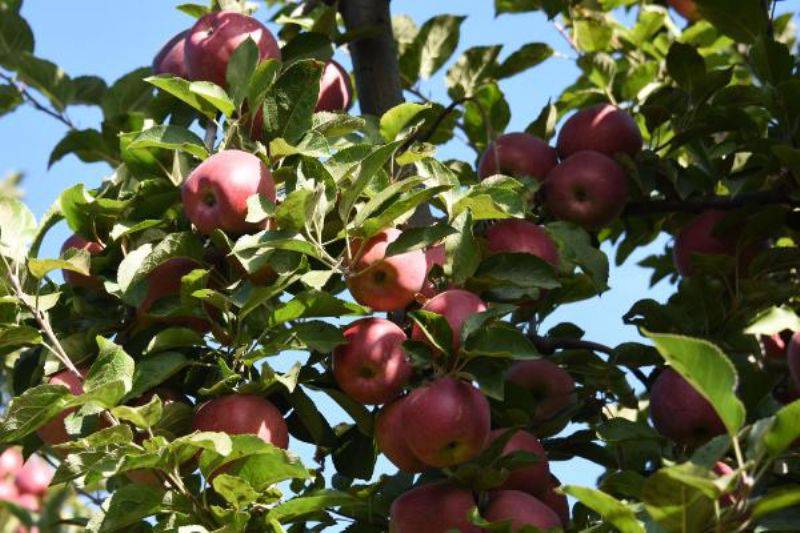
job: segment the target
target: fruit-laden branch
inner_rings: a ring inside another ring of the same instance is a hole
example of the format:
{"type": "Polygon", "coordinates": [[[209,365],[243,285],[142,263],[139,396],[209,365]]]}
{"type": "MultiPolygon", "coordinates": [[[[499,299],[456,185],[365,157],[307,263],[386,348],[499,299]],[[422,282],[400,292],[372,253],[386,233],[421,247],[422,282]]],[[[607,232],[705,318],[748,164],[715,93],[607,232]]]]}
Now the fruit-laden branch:
{"type": "Polygon", "coordinates": [[[800,206],[800,202],[792,199],[786,191],[781,189],[740,194],[735,196],[713,196],[681,200],[645,200],[632,202],[628,204],[622,216],[643,216],[662,213],[673,212],[699,213],[709,209],[732,210],[748,206],[782,205],[795,206],[800,206]]]}
{"type": "Polygon", "coordinates": [[[77,129],[75,125],[66,114],[58,112],[49,108],[37,100],[26,87],[17,82],[14,78],[0,71],[0,78],[13,86],[22,95],[23,99],[36,109],[56,119],[71,129],[77,129]]]}
{"type": "Polygon", "coordinates": [[[404,102],[399,72],[399,62],[392,30],[389,0],[343,0],[339,6],[347,31],[359,34],[348,44],[353,60],[354,71],[361,113],[380,116],[393,107],[404,102]]]}

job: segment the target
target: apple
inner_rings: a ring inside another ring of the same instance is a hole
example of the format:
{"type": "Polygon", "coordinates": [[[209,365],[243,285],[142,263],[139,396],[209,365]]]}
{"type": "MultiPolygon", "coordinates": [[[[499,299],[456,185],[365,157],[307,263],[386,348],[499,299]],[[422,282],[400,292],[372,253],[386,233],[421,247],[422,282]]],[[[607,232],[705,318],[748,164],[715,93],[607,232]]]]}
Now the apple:
{"type": "MultiPolygon", "coordinates": [[[[193,259],[181,257],[175,257],[165,261],[157,266],[147,275],[147,291],[144,298],[137,308],[137,314],[140,318],[148,315],[153,305],[163,298],[179,295],[182,277],[197,269],[202,268],[200,264],[193,259]]],[[[208,331],[209,323],[201,318],[191,316],[177,317],[158,317],[153,319],[159,323],[189,327],[201,333],[208,331]]]]}
{"type": "Polygon", "coordinates": [[[707,255],[719,255],[732,257],[736,255],[737,241],[737,235],[730,233],[721,234],[717,229],[718,225],[727,217],[726,211],[714,210],[708,210],[698,216],[681,229],[676,238],[673,253],[673,258],[677,271],[684,277],[691,276],[693,269],[693,258],[694,254],[707,255]]]}
{"type": "Polygon", "coordinates": [[[794,382],[795,390],[800,389],[800,331],[792,335],[787,352],[787,360],[793,382],[794,382]]]}
{"type": "MultiPolygon", "coordinates": [[[[538,462],[513,469],[500,487],[500,489],[525,491],[535,496],[544,492],[550,487],[550,477],[549,466],[545,450],[537,438],[532,434],[523,430],[516,430],[502,449],[502,456],[509,455],[518,451],[531,453],[540,458],[538,462]]],[[[490,443],[506,433],[509,429],[499,429],[492,431],[489,438],[490,443]]]]}
{"type": "Polygon", "coordinates": [[[401,231],[393,228],[383,230],[368,240],[362,246],[361,241],[354,241],[350,247],[357,256],[351,268],[352,273],[348,276],[347,285],[353,297],[358,303],[369,307],[376,311],[395,311],[402,310],[413,301],[416,294],[420,292],[426,279],[427,265],[425,254],[422,250],[415,250],[386,257],[386,248],[401,235],[401,231]]]}
{"type": "Polygon", "coordinates": [[[188,74],[185,59],[185,46],[186,38],[189,33],[188,29],[179,33],[173,37],[162,47],[153,60],[152,67],[153,73],[157,75],[162,74],[170,74],[184,79],[188,79],[188,74]]]}
{"type": "MultiPolygon", "coordinates": [[[[486,303],[473,293],[459,289],[452,289],[440,293],[429,300],[422,306],[423,310],[442,315],[446,320],[452,331],[452,346],[454,351],[459,351],[461,343],[460,336],[464,324],[470,316],[488,310],[486,303]]],[[[422,342],[428,342],[424,332],[415,324],[412,329],[412,339],[422,342]]]]}
{"type": "Polygon", "coordinates": [[[413,473],[424,472],[430,468],[415,456],[408,446],[405,439],[405,428],[402,415],[405,398],[399,398],[384,406],[376,417],[375,426],[375,436],[378,448],[394,465],[404,472],[413,473]]]}
{"type": "Polygon", "coordinates": [[[402,412],[402,418],[406,443],[417,458],[426,464],[441,468],[456,465],[472,459],[483,449],[490,432],[490,406],[484,395],[471,384],[451,377],[443,377],[413,390],[405,400],[402,412]]]}
{"type": "Polygon", "coordinates": [[[536,408],[532,418],[536,424],[550,420],[575,402],[575,382],[568,372],[550,360],[544,359],[537,359],[517,362],[510,367],[505,378],[510,382],[529,391],[536,400],[536,408]]]}
{"type": "Polygon", "coordinates": [[[488,505],[482,516],[490,522],[510,522],[512,532],[521,531],[524,526],[532,526],[543,529],[558,527],[562,527],[562,522],[556,512],[534,496],[521,491],[513,490],[501,490],[492,494],[488,505]]]}
{"type": "Polygon", "coordinates": [[[19,496],[19,492],[15,484],[12,480],[7,480],[3,479],[5,480],[0,480],[0,501],[16,501],[19,496]]]}
{"type": "Polygon", "coordinates": [[[713,437],[725,433],[726,429],[722,421],[707,399],[700,394],[694,387],[672,368],[665,368],[656,380],[651,390],[650,405],[650,417],[657,431],[677,444],[693,447],[703,444],[713,437]]]}
{"type": "MultiPolygon", "coordinates": [[[[63,411],[57,416],[44,425],[40,427],[37,431],[38,436],[46,443],[52,445],[63,443],[71,439],[66,430],[64,423],[65,418],[77,409],[71,408],[63,411]]],[[[82,384],[84,380],[67,370],[63,370],[53,375],[48,379],[48,384],[53,385],[61,385],[67,387],[72,395],[78,396],[84,393],[82,384]]],[[[88,372],[88,368],[78,368],[80,374],[84,379],[88,372]]]]}
{"type": "Polygon", "coordinates": [[[274,202],[276,198],[275,184],[271,173],[264,163],[256,156],[240,150],[224,150],[211,156],[193,170],[182,187],[182,200],[185,212],[190,221],[195,225],[200,233],[207,235],[218,229],[235,234],[241,234],[261,229],[258,225],[246,221],[247,211],[247,199],[255,194],[259,194],[274,202]]]}
{"type": "Polygon", "coordinates": [[[29,494],[41,496],[45,493],[54,475],[54,469],[50,466],[39,456],[33,455],[27,460],[23,466],[17,473],[15,480],[17,488],[21,494],[29,494]]]}
{"type": "Polygon", "coordinates": [[[260,22],[252,17],[230,11],[220,11],[207,14],[199,18],[186,37],[185,50],[186,65],[189,79],[213,82],[222,87],[226,87],[226,75],[228,63],[234,51],[247,39],[252,39],[258,46],[260,59],[280,59],[281,55],[278,43],[272,33],[260,22]]]}
{"type": "Polygon", "coordinates": [[[701,17],[697,6],[693,0],[668,0],[668,4],[683,17],[691,21],[696,21],[701,17]]]}
{"type": "MultiPolygon", "coordinates": [[[[77,234],[72,234],[63,244],[61,250],[62,256],[68,249],[80,249],[85,250],[92,256],[100,254],[104,249],[103,244],[95,241],[90,241],[77,234]]],[[[102,288],[102,282],[97,276],[88,276],[69,270],[62,270],[64,281],[71,286],[87,288],[88,289],[95,289],[102,288]]]]}
{"type": "Polygon", "coordinates": [[[405,354],[402,344],[407,338],[402,329],[394,323],[382,318],[373,317],[359,320],[351,324],[344,332],[345,344],[337,346],[333,352],[333,373],[339,387],[352,399],[363,404],[383,404],[398,396],[411,376],[413,369],[405,354]]]}
{"type": "MultiPolygon", "coordinates": [[[[734,473],[734,469],[724,462],[718,460],[713,466],[712,470],[717,476],[721,477],[728,476],[734,473]]],[[[734,494],[726,494],[719,498],[719,504],[723,507],[728,507],[734,503],[735,503],[736,499],[734,494]]]]}
{"type": "Polygon", "coordinates": [[[609,157],[594,151],[580,151],[570,156],[549,173],[544,183],[544,190],[547,207],[554,216],[560,219],[574,222],[588,229],[598,229],[610,223],[622,213],[628,198],[628,178],[622,167],[609,157]]]}
{"type": "Polygon", "coordinates": [[[6,477],[15,475],[18,470],[22,467],[24,460],[20,449],[16,447],[11,447],[4,450],[0,456],[0,480],[5,479],[6,477]]]}
{"type": "Polygon", "coordinates": [[[201,431],[224,432],[230,434],[255,434],[264,441],[284,449],[288,447],[289,438],[287,426],[279,410],[269,401],[259,396],[246,394],[231,394],[207,401],[199,406],[195,414],[193,425],[196,430],[201,431]]]}
{"type": "Polygon", "coordinates": [[[606,103],[602,103],[584,109],[577,112],[566,121],[560,131],[557,143],[557,151],[562,160],[583,151],[595,151],[612,158],[619,153],[625,153],[633,157],[642,150],[643,140],[638,126],[634,119],[626,112],[613,105],[606,103]]]}
{"type": "Polygon", "coordinates": [[[491,253],[525,253],[533,255],[549,263],[557,268],[559,264],[559,254],[558,247],[543,227],[526,220],[513,218],[499,221],[486,230],[486,238],[487,250],[491,253]]]}
{"type": "Polygon", "coordinates": [[[41,506],[40,498],[33,494],[21,494],[13,500],[16,504],[25,509],[29,511],[35,512],[39,510],[41,506]]]}
{"type": "Polygon", "coordinates": [[[482,180],[498,173],[514,177],[531,177],[543,182],[547,174],[558,164],[558,153],[545,142],[530,134],[518,132],[501,135],[489,145],[479,161],[478,174],[482,180]]]}
{"type": "Polygon", "coordinates": [[[565,494],[557,492],[555,489],[561,486],[561,482],[551,473],[549,487],[545,492],[537,496],[540,500],[553,510],[559,517],[564,527],[568,525],[570,521],[570,509],[568,500],[565,494]]]}
{"type": "Polygon", "coordinates": [[[793,333],[791,330],[787,329],[772,335],[762,335],[760,338],[765,356],[771,359],[783,359],[786,357],[787,349],[792,337],[793,333]]]}
{"type": "Polygon", "coordinates": [[[352,88],[349,74],[340,64],[333,60],[329,60],[325,65],[320,82],[320,88],[315,111],[319,112],[324,111],[330,112],[345,111],[349,108],[352,102],[352,88]]]}
{"type": "Polygon", "coordinates": [[[440,533],[457,530],[461,533],[480,533],[482,529],[472,524],[469,517],[476,505],[472,492],[447,481],[438,481],[418,486],[406,492],[394,500],[390,508],[389,533],[440,533]]]}

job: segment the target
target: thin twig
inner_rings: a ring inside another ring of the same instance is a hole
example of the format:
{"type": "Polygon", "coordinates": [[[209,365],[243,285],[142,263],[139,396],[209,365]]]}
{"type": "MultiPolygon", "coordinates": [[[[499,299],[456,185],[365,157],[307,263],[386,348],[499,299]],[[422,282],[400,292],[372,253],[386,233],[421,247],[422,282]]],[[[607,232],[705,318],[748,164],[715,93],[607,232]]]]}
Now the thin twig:
{"type": "Polygon", "coordinates": [[[556,29],[563,38],[576,53],[581,54],[581,51],[572,37],[561,24],[554,20],[553,19],[552,23],[556,29]]]}
{"type": "Polygon", "coordinates": [[[70,129],[78,129],[65,113],[62,113],[49,108],[37,100],[24,85],[20,84],[12,77],[0,71],[0,79],[4,80],[15,87],[23,97],[23,99],[36,109],[56,119],[65,125],[70,129]]]}

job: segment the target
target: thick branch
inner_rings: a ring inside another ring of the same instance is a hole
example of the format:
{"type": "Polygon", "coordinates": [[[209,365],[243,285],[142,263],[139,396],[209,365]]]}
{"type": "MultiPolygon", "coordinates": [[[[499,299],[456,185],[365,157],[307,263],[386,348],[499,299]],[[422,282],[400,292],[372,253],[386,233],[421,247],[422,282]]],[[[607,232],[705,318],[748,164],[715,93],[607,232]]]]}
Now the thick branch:
{"type": "Polygon", "coordinates": [[[775,190],[746,193],[735,196],[714,196],[681,200],[644,200],[629,203],[624,212],[623,216],[639,216],[672,212],[699,213],[708,209],[733,210],[748,206],[782,205],[799,206],[800,202],[792,200],[785,190],[775,190]]]}
{"type": "Polygon", "coordinates": [[[343,0],[339,6],[348,32],[352,32],[362,34],[349,43],[352,58],[361,113],[380,116],[388,110],[404,101],[399,72],[399,63],[392,30],[389,0],[343,0]],[[364,32],[368,27],[375,31],[364,32]]]}

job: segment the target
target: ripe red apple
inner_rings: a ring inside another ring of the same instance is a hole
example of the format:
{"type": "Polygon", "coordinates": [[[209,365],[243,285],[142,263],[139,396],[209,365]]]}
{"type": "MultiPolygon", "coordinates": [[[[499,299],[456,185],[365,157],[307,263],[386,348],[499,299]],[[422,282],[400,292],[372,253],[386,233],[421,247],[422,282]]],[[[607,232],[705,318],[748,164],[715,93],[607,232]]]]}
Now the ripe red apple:
{"type": "Polygon", "coordinates": [[[0,456],[0,480],[5,479],[6,477],[15,475],[17,471],[21,468],[24,462],[22,454],[19,448],[15,447],[11,447],[4,450],[0,456]]]}
{"type": "Polygon", "coordinates": [[[264,441],[284,449],[288,447],[289,438],[287,426],[280,412],[271,402],[259,396],[243,394],[232,394],[207,401],[197,409],[194,419],[194,429],[202,431],[224,432],[230,434],[255,434],[264,441]]]}
{"type": "Polygon", "coordinates": [[[281,55],[278,43],[272,33],[260,22],[252,17],[230,11],[220,11],[207,14],[200,18],[190,30],[185,42],[185,56],[189,79],[211,81],[222,87],[226,87],[226,73],[229,60],[234,51],[248,38],[252,39],[258,46],[260,59],[280,59],[281,55]]]}
{"type": "Polygon", "coordinates": [[[718,210],[708,210],[698,216],[681,229],[676,238],[673,253],[674,264],[679,273],[685,277],[691,275],[693,268],[693,254],[708,255],[720,255],[732,257],[736,255],[737,237],[736,233],[728,233],[722,234],[717,232],[718,224],[726,218],[726,212],[718,210]]]}
{"type": "MultiPolygon", "coordinates": [[[[511,471],[509,475],[500,487],[502,489],[523,491],[533,495],[541,494],[550,488],[550,476],[548,459],[545,450],[537,438],[527,431],[517,430],[502,449],[503,456],[519,451],[534,454],[539,458],[538,462],[517,468],[511,471]]],[[[496,429],[490,435],[490,443],[506,433],[509,429],[496,429]]]]}
{"type": "MultiPolygon", "coordinates": [[[[62,443],[71,439],[66,430],[64,423],[65,418],[77,409],[71,408],[65,410],[56,417],[38,429],[37,433],[41,440],[48,444],[53,445],[62,443]]],[[[61,385],[67,387],[72,395],[78,396],[84,393],[82,384],[83,380],[68,370],[63,370],[49,377],[48,383],[52,385],[61,385]]],[[[84,379],[88,372],[88,368],[79,368],[79,372],[84,379]]]]}
{"type": "Polygon", "coordinates": [[[622,213],[628,198],[628,179],[624,170],[613,159],[598,152],[582,151],[570,156],[548,174],[544,187],[547,207],[554,216],[560,219],[574,222],[588,229],[598,229],[610,223],[622,213]]]}
{"type": "Polygon", "coordinates": [[[550,478],[549,488],[543,493],[537,497],[558,515],[564,527],[568,525],[570,521],[570,512],[569,503],[566,495],[561,493],[556,492],[556,488],[561,487],[561,482],[551,473],[550,478]]]}
{"type": "Polygon", "coordinates": [[[626,112],[611,104],[601,103],[579,111],[566,121],[560,131],[557,144],[557,151],[562,160],[582,151],[594,151],[612,157],[621,152],[634,156],[642,149],[643,141],[639,128],[634,119],[626,112]]]}
{"type": "MultiPolygon", "coordinates": [[[[61,250],[62,256],[68,249],[80,249],[85,250],[91,255],[98,255],[104,250],[104,246],[100,243],[95,241],[89,241],[77,234],[72,234],[63,244],[61,250]]],[[[102,282],[97,276],[88,276],[69,270],[62,270],[64,281],[71,286],[87,288],[88,289],[97,289],[102,287],[102,282]]]]}
{"type": "Polygon", "coordinates": [[[189,33],[188,29],[179,33],[173,37],[164,45],[153,59],[152,68],[154,74],[170,74],[181,78],[188,79],[188,74],[185,59],[185,47],[186,37],[189,33]]]}
{"type": "Polygon", "coordinates": [[[417,458],[407,445],[405,438],[405,428],[402,415],[405,398],[398,398],[383,407],[376,418],[375,425],[375,436],[378,448],[391,462],[401,470],[410,473],[416,473],[425,471],[430,468],[417,458]]]}
{"type": "Polygon", "coordinates": [[[725,426],[707,399],[697,392],[694,387],[672,368],[665,368],[656,380],[651,390],[650,405],[650,416],[654,426],[658,432],[678,444],[693,447],[704,443],[715,436],[725,433],[725,426]]]}
{"type": "Polygon", "coordinates": [[[514,532],[520,531],[524,526],[532,526],[544,529],[558,527],[562,527],[561,519],[552,509],[535,497],[524,492],[513,490],[501,490],[492,494],[488,507],[483,513],[483,517],[490,522],[503,522],[510,521],[511,529],[514,532]]]}
{"type": "Polygon", "coordinates": [[[55,473],[53,468],[49,465],[39,456],[34,455],[29,458],[18,472],[15,481],[18,490],[23,494],[41,495],[45,493],[55,473]]]}
{"type": "Polygon", "coordinates": [[[476,504],[472,493],[468,490],[455,485],[447,481],[439,481],[430,483],[413,488],[395,499],[390,508],[390,516],[389,533],[442,533],[448,531],[459,531],[463,533],[481,533],[481,528],[471,524],[469,517],[476,504]]]}
{"type": "Polygon", "coordinates": [[[531,177],[543,182],[547,175],[558,163],[558,156],[557,151],[543,141],[530,134],[521,132],[501,135],[488,146],[479,163],[478,174],[481,179],[497,174],[503,174],[514,177],[531,177]]]}
{"type": "MultiPolygon", "coordinates": [[[[153,305],[160,300],[167,297],[179,295],[182,277],[201,267],[199,263],[192,259],[180,257],[174,257],[162,263],[153,269],[147,276],[147,291],[145,297],[137,309],[137,314],[141,317],[147,316],[153,305]]],[[[165,324],[184,326],[194,329],[199,332],[207,332],[210,324],[204,319],[190,316],[177,317],[158,317],[153,320],[165,324]]]]}
{"type": "Polygon", "coordinates": [[[760,338],[765,356],[771,359],[783,359],[786,357],[787,349],[792,337],[793,332],[787,329],[772,335],[762,335],[760,338]]]}
{"type": "Polygon", "coordinates": [[[402,419],[405,430],[406,443],[416,457],[425,463],[440,468],[456,465],[472,459],[482,450],[490,433],[490,406],[484,395],[469,383],[448,377],[438,379],[412,391],[404,401],[402,412],[402,419]]]}
{"type": "Polygon", "coordinates": [[[559,264],[559,252],[557,246],[545,229],[538,225],[523,219],[506,219],[497,222],[486,231],[486,238],[487,250],[491,253],[527,253],[535,256],[549,263],[557,268],[559,264]]]}
{"type": "Polygon", "coordinates": [[[407,338],[402,329],[394,323],[382,318],[373,317],[359,320],[350,325],[344,332],[346,343],[335,348],[333,352],[333,373],[339,387],[354,400],[363,404],[383,404],[398,396],[409,379],[413,369],[411,363],[407,360],[402,344],[407,338]]]}
{"type": "Polygon", "coordinates": [[[395,311],[402,310],[413,301],[415,296],[422,288],[426,277],[427,269],[425,253],[420,249],[386,257],[386,248],[401,235],[401,231],[396,229],[386,229],[371,238],[362,246],[359,240],[350,245],[356,254],[361,249],[352,267],[352,273],[346,281],[352,295],[357,302],[371,308],[375,311],[395,311]]]}
{"type": "Polygon", "coordinates": [[[796,332],[791,338],[787,352],[787,360],[790,371],[790,374],[792,378],[796,389],[800,389],[800,332],[796,332]]]}
{"type": "Polygon", "coordinates": [[[246,221],[247,209],[247,199],[257,193],[274,202],[276,198],[275,185],[272,175],[264,163],[256,156],[240,150],[224,150],[211,156],[193,170],[182,187],[182,201],[186,215],[200,232],[207,235],[218,229],[235,234],[240,234],[262,229],[257,225],[246,221]]]}
{"type": "Polygon", "coordinates": [[[19,492],[13,480],[7,480],[3,479],[5,480],[0,480],[0,501],[15,501],[19,496],[19,492]]]}
{"type": "MultiPolygon", "coordinates": [[[[423,310],[439,314],[445,318],[452,331],[453,351],[459,351],[461,343],[460,336],[464,324],[470,316],[487,310],[487,306],[479,297],[472,293],[461,289],[453,289],[442,292],[430,299],[422,306],[423,310]]],[[[421,329],[415,324],[412,329],[412,339],[423,342],[427,342],[427,338],[421,329]]]]}
{"type": "Polygon", "coordinates": [[[349,74],[340,64],[333,60],[329,60],[325,65],[320,82],[320,89],[316,106],[315,111],[319,112],[324,111],[330,112],[345,111],[350,107],[352,100],[352,88],[349,74]]]}
{"type": "Polygon", "coordinates": [[[507,372],[506,379],[516,385],[529,390],[537,401],[533,419],[535,423],[540,423],[551,419],[572,404],[575,400],[575,382],[568,372],[546,358],[516,362],[507,372]]]}
{"type": "Polygon", "coordinates": [[[669,5],[682,16],[688,20],[695,21],[701,17],[697,6],[693,0],[668,0],[669,5]]]}

